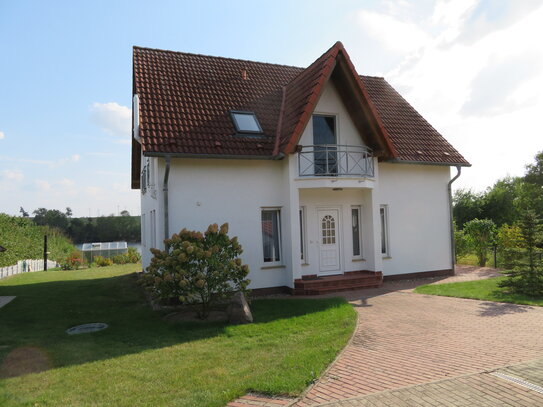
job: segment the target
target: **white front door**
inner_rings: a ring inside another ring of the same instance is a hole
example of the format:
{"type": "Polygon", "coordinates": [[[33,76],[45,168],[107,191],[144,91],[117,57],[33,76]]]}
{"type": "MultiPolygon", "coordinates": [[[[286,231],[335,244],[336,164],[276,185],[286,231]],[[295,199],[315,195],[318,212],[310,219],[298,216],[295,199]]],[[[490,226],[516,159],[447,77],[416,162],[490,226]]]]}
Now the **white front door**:
{"type": "Polygon", "coordinates": [[[318,212],[319,248],[319,264],[321,273],[331,273],[340,271],[340,248],[339,235],[339,209],[319,209],[318,212]]]}

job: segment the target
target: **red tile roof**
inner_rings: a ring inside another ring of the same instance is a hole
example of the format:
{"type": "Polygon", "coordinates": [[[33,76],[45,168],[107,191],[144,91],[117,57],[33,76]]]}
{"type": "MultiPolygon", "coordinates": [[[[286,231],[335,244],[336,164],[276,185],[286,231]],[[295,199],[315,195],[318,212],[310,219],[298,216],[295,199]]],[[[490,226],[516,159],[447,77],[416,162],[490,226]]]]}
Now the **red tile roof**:
{"type": "Polygon", "coordinates": [[[293,152],[326,83],[340,64],[349,77],[352,90],[368,109],[378,137],[386,148],[385,158],[401,161],[456,165],[470,165],[459,153],[382,78],[358,76],[343,45],[338,42],[306,69],[296,67],[146,48],[134,47],[133,72],[133,93],[140,96],[140,126],[141,146],[133,142],[133,184],[137,184],[138,174],[139,148],[146,154],[166,154],[269,158],[282,152],[287,154],[293,152]],[[230,110],[251,111],[255,113],[264,131],[261,137],[245,137],[237,135],[229,113],[230,110]]]}

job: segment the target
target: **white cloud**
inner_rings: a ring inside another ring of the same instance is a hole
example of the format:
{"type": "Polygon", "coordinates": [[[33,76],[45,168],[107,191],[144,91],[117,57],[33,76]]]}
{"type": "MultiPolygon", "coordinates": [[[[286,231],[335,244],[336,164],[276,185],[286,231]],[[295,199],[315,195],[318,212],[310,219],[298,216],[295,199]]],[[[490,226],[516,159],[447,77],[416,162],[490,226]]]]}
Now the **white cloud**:
{"type": "Polygon", "coordinates": [[[388,14],[365,10],[360,10],[357,14],[356,19],[363,29],[367,31],[374,40],[381,43],[389,50],[403,54],[417,50],[430,40],[430,36],[414,22],[407,21],[403,21],[398,18],[388,14]]]}
{"type": "Polygon", "coordinates": [[[48,181],[42,180],[35,180],[36,187],[41,191],[43,192],[50,191],[51,189],[51,185],[48,181]]]}
{"type": "Polygon", "coordinates": [[[5,133],[1,131],[0,132],[0,140],[4,139],[5,137],[5,133]]]}
{"type": "Polygon", "coordinates": [[[0,161],[15,162],[49,166],[51,168],[56,168],[71,162],[75,163],[79,161],[81,157],[79,154],[74,154],[69,157],[60,158],[55,160],[41,160],[22,158],[15,157],[9,156],[0,156],[0,161]]]}
{"type": "Polygon", "coordinates": [[[102,103],[97,102],[92,104],[90,109],[91,113],[91,120],[109,135],[116,138],[116,142],[125,143],[130,143],[131,121],[131,109],[125,106],[120,105],[116,102],[102,103]]]}
{"type": "Polygon", "coordinates": [[[24,179],[24,175],[21,171],[17,170],[4,170],[2,173],[4,179],[10,181],[21,181],[24,179]]]}
{"type": "Polygon", "coordinates": [[[543,34],[543,5],[541,1],[521,7],[514,1],[492,4],[486,0],[440,1],[434,3],[433,10],[414,17],[411,11],[398,9],[391,15],[361,11],[360,28],[402,58],[402,62],[383,76],[474,165],[453,185],[481,190],[493,184],[496,179],[508,175],[523,175],[525,164],[532,162],[534,154],[542,149],[541,140],[543,129],[540,117],[543,106],[543,48],[539,45],[543,34]],[[412,38],[413,44],[404,44],[406,38],[412,38]],[[484,19],[484,31],[477,28],[484,19]]]}

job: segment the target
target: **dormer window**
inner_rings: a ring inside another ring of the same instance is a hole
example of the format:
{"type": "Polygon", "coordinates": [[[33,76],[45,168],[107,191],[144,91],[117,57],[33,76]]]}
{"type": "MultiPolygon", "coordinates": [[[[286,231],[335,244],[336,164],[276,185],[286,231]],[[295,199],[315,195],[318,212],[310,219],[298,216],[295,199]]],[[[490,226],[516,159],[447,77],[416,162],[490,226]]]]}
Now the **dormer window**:
{"type": "Polygon", "coordinates": [[[257,119],[255,114],[253,112],[239,111],[230,111],[231,116],[237,132],[240,133],[263,133],[262,129],[257,119]]]}

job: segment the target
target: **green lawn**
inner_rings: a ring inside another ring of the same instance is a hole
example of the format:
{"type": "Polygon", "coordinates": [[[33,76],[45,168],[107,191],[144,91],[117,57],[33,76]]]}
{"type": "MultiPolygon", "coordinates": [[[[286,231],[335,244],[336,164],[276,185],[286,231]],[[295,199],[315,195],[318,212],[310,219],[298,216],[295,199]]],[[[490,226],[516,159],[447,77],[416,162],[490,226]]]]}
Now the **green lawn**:
{"type": "Polygon", "coordinates": [[[418,286],[415,290],[416,293],[454,297],[493,301],[520,304],[543,306],[543,298],[537,298],[529,297],[524,295],[507,293],[505,289],[498,287],[498,282],[504,278],[501,277],[472,281],[418,286]]]}
{"type": "Polygon", "coordinates": [[[277,299],[255,300],[251,305],[255,322],[249,325],[231,326],[221,323],[196,323],[170,324],[163,321],[158,313],[151,311],[142,296],[133,274],[140,265],[125,265],[97,269],[27,273],[0,281],[0,295],[17,295],[16,299],[0,310],[0,371],[0,406],[221,406],[250,390],[279,394],[297,395],[324,370],[346,343],[355,326],[356,312],[342,299],[277,299]],[[33,354],[42,354],[41,366],[50,362],[50,370],[7,378],[6,361],[21,349],[23,355],[31,354],[24,347],[33,347],[33,354]],[[70,336],[64,332],[69,327],[88,322],[107,322],[111,328],[96,333],[70,336]]]}

